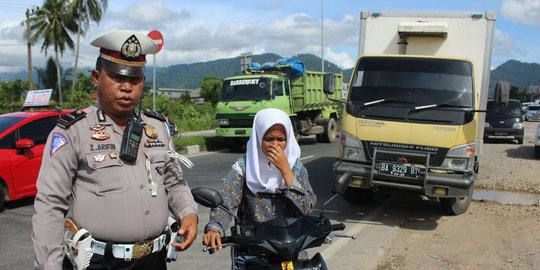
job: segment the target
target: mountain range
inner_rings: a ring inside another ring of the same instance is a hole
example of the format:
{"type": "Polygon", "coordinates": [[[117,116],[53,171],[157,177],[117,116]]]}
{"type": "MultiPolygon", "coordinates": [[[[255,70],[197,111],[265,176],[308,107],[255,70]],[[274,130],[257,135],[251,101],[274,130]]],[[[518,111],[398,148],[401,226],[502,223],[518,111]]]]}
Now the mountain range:
{"type": "MultiPolygon", "coordinates": [[[[221,79],[240,73],[241,69],[240,66],[241,57],[239,57],[187,64],[172,65],[167,67],[156,67],[156,87],[161,88],[194,89],[199,88],[202,79],[209,76],[214,76],[221,79]]],[[[490,86],[492,90],[497,81],[501,80],[505,80],[509,81],[511,85],[523,89],[527,88],[531,85],[540,86],[540,64],[536,63],[525,63],[514,60],[509,60],[491,71],[490,86]]],[[[311,54],[300,54],[293,57],[303,62],[306,70],[321,70],[321,58],[311,54]]],[[[266,53],[252,56],[252,62],[262,64],[270,62],[275,62],[283,57],[273,53],[266,53]]],[[[343,72],[345,81],[348,82],[353,69],[341,69],[335,64],[325,60],[324,72],[343,72]]],[[[27,73],[23,71],[15,73],[0,73],[0,80],[9,81],[19,78],[23,80],[27,80],[27,73]]],[[[147,66],[146,73],[147,82],[150,82],[153,77],[153,69],[147,66]]]]}

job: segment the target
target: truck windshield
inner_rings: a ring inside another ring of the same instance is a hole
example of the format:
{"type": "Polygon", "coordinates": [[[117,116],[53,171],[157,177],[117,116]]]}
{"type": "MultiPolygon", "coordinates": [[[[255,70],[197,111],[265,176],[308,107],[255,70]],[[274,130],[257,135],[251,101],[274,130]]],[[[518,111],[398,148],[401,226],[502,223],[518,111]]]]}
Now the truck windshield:
{"type": "Polygon", "coordinates": [[[460,60],[405,57],[363,57],[359,62],[353,78],[349,99],[353,104],[358,104],[364,111],[356,112],[365,116],[384,119],[389,118],[409,119],[411,121],[437,121],[457,123],[463,121],[463,108],[474,108],[473,91],[473,68],[470,62],[460,60]],[[398,100],[403,102],[373,102],[380,100],[398,100]],[[374,104],[369,107],[365,104],[374,104]],[[440,111],[444,113],[438,113],[433,111],[440,111]]]}
{"type": "Polygon", "coordinates": [[[232,101],[255,101],[266,100],[270,99],[270,84],[271,80],[268,78],[251,78],[247,79],[242,79],[224,80],[221,96],[220,100],[225,102],[232,101]]]}
{"type": "Polygon", "coordinates": [[[521,114],[521,106],[519,101],[515,101],[511,100],[506,104],[497,104],[496,102],[492,101],[488,101],[487,104],[486,108],[488,116],[489,115],[497,115],[516,116],[520,116],[521,114]]]}

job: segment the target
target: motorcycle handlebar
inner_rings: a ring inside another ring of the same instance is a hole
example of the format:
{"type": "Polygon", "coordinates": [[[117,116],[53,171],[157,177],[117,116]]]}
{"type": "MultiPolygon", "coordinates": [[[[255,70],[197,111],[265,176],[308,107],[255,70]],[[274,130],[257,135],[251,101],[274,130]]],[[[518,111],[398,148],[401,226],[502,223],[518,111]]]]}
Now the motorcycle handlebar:
{"type": "MultiPolygon", "coordinates": [[[[226,237],[221,237],[221,240],[222,246],[227,246],[233,243],[232,238],[229,236],[224,236],[226,237]]],[[[215,252],[212,248],[208,246],[204,246],[203,248],[203,252],[208,252],[209,254],[213,254],[215,252]]]]}
{"type": "Polygon", "coordinates": [[[340,230],[344,230],[346,226],[345,225],[344,223],[341,223],[337,224],[332,224],[332,229],[330,230],[335,231],[340,230]]]}

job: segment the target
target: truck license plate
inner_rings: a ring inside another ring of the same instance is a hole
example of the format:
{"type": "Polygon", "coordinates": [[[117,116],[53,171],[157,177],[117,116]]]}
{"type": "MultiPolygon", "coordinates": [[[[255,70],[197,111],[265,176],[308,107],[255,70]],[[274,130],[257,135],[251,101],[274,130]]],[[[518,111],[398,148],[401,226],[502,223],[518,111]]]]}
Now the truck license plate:
{"type": "Polygon", "coordinates": [[[413,166],[403,164],[395,163],[386,163],[382,162],[380,166],[379,172],[382,174],[395,176],[404,177],[419,178],[420,168],[413,166]]]}
{"type": "Polygon", "coordinates": [[[495,136],[506,136],[509,135],[505,132],[495,132],[495,136]]]}

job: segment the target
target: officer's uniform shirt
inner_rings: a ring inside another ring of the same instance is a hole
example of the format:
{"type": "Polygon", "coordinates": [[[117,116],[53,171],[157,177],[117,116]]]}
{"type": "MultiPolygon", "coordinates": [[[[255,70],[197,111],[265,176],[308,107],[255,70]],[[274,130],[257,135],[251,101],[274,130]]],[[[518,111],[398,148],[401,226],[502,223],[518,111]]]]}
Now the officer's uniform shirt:
{"type": "Polygon", "coordinates": [[[119,157],[123,131],[96,105],[85,109],[86,116],[65,129],[57,126],[50,134],[44,151],[42,165],[37,182],[38,193],[34,205],[36,212],[33,218],[33,242],[38,264],[53,265],[60,265],[64,256],[63,248],[64,220],[72,202],[72,217],[80,228],[86,228],[96,239],[118,243],[132,243],[156,237],[163,233],[166,226],[169,208],[178,219],[195,212],[197,208],[178,162],[170,157],[168,151],[172,149],[172,144],[165,122],[141,114],[145,126],[135,164],[124,163],[119,157]],[[150,187],[150,177],[157,185],[157,196],[152,196],[150,187]],[[150,165],[147,170],[147,159],[150,165]]]}

